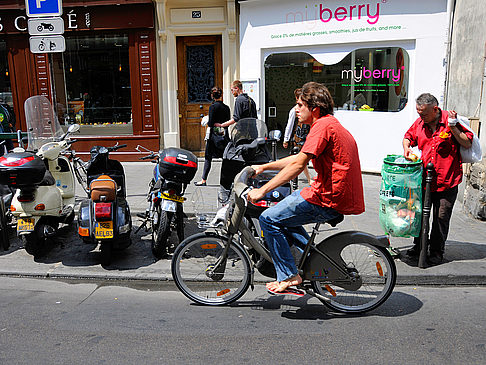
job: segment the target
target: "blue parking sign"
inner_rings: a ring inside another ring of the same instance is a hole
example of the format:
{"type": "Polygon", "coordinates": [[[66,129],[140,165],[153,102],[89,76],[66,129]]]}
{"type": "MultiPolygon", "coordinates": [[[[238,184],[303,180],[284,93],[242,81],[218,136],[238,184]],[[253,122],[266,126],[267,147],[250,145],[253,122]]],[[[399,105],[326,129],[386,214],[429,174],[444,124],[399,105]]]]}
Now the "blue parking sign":
{"type": "Polygon", "coordinates": [[[60,16],[62,13],[62,0],[25,0],[27,16],[30,17],[41,17],[60,16]]]}

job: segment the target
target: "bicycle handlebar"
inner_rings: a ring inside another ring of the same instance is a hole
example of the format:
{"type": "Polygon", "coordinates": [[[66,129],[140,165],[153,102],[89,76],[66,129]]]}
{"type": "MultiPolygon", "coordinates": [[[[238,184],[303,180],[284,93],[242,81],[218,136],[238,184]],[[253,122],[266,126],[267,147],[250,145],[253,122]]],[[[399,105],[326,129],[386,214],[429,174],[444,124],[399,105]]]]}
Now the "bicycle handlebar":
{"type": "Polygon", "coordinates": [[[110,147],[107,148],[109,152],[115,151],[121,148],[127,147],[127,144],[123,144],[121,145],[117,145],[110,147]]]}

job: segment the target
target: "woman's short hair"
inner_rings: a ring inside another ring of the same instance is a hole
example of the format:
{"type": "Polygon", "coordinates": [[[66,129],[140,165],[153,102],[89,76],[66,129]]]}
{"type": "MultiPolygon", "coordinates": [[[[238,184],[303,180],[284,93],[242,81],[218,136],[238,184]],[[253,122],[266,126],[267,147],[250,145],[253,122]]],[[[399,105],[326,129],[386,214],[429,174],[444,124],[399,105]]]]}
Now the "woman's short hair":
{"type": "Polygon", "coordinates": [[[333,115],[334,103],[331,95],[328,89],[322,84],[315,82],[309,82],[303,85],[301,94],[300,98],[307,106],[311,110],[317,107],[320,109],[320,116],[333,115]]]}

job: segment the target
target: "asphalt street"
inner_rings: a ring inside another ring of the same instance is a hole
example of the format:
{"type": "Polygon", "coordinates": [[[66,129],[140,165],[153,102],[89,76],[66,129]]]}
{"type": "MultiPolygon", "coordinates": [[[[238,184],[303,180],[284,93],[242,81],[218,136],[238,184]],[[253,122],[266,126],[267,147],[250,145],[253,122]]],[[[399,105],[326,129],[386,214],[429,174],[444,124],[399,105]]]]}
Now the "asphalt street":
{"type": "Polygon", "coordinates": [[[168,283],[138,282],[121,283],[112,281],[48,280],[21,278],[3,278],[0,282],[0,363],[5,364],[185,364],[304,364],[317,363],[350,364],[484,364],[486,360],[485,325],[484,309],[486,302],[486,287],[444,287],[438,288],[405,286],[397,287],[387,302],[377,309],[365,315],[358,316],[340,315],[330,312],[316,300],[307,296],[299,299],[268,295],[260,284],[232,306],[214,307],[194,305],[168,283]]]}

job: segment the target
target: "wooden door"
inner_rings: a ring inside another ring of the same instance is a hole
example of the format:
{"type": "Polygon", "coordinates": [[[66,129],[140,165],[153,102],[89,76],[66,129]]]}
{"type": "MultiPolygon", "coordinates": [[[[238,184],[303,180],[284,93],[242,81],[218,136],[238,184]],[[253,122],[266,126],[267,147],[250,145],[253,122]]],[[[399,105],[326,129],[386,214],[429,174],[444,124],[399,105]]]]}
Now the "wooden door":
{"type": "Polygon", "coordinates": [[[177,37],[178,89],[179,114],[180,132],[180,140],[181,148],[189,150],[199,156],[204,156],[205,143],[204,139],[207,128],[201,126],[200,121],[203,115],[207,115],[211,104],[210,90],[214,86],[218,86],[222,88],[222,65],[221,36],[192,36],[190,37],[177,37]]]}

